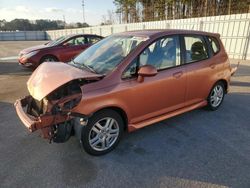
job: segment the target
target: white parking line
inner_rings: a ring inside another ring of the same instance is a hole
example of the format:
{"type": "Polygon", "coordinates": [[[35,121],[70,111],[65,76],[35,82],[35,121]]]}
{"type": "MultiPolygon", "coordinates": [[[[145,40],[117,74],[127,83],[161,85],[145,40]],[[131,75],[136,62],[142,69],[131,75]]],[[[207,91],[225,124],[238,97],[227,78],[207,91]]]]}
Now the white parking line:
{"type": "Polygon", "coordinates": [[[0,60],[14,60],[18,59],[18,56],[9,56],[11,57],[6,57],[0,58],[0,60]]]}

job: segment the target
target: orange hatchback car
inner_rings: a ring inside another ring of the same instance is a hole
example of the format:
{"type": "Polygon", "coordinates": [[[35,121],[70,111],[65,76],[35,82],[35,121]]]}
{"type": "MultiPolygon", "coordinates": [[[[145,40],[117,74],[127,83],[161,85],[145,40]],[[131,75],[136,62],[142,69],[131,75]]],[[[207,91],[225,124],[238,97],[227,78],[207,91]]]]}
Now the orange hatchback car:
{"type": "Polygon", "coordinates": [[[102,155],[116,147],[124,131],[132,131],[194,109],[206,106],[211,110],[216,110],[222,104],[224,96],[228,91],[230,79],[233,70],[230,66],[229,60],[218,34],[195,31],[179,30],[146,30],[142,31],[134,31],[116,34],[108,37],[95,44],[80,54],[68,64],[55,62],[43,63],[33,73],[27,83],[30,95],[22,99],[16,101],[15,106],[18,115],[26,127],[32,132],[40,129],[43,137],[55,142],[65,142],[73,135],[78,137],[87,153],[94,155],[102,155]]]}

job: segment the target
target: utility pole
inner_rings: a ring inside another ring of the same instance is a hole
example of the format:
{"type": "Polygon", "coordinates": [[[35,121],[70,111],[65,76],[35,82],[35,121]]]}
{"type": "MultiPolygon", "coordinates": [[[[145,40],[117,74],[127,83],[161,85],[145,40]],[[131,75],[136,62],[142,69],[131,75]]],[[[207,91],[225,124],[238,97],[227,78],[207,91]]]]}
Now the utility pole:
{"type": "Polygon", "coordinates": [[[84,9],[85,3],[84,5],[84,0],[82,0],[82,4],[83,18],[83,25],[85,22],[85,14],[84,9]]]}
{"type": "Polygon", "coordinates": [[[63,15],[63,17],[64,29],[66,28],[66,24],[65,15],[63,15]]]}

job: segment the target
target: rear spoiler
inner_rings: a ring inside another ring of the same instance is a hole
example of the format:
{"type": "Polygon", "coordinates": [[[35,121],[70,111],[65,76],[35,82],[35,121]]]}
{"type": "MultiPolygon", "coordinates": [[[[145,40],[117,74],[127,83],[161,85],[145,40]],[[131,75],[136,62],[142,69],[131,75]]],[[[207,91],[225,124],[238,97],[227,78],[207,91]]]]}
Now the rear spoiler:
{"type": "Polygon", "coordinates": [[[231,68],[231,76],[233,76],[237,70],[239,66],[240,62],[238,62],[237,66],[233,68],[231,68]]]}

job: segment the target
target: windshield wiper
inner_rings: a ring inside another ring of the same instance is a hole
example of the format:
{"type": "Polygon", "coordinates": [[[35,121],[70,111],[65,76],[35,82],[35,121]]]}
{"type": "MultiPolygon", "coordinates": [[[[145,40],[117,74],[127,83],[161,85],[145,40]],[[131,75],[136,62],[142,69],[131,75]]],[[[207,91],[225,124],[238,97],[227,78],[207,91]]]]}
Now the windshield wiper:
{"type": "Polygon", "coordinates": [[[96,71],[90,66],[83,64],[82,65],[82,66],[87,67],[91,72],[96,73],[96,71]]]}
{"type": "Polygon", "coordinates": [[[79,63],[74,61],[74,59],[73,59],[70,61],[74,63],[73,64],[77,65],[81,65],[79,63]]]}
{"type": "Polygon", "coordinates": [[[91,71],[92,73],[96,73],[96,71],[90,66],[76,62],[73,60],[72,59],[73,64],[80,66],[80,67],[84,67],[91,71]]]}

